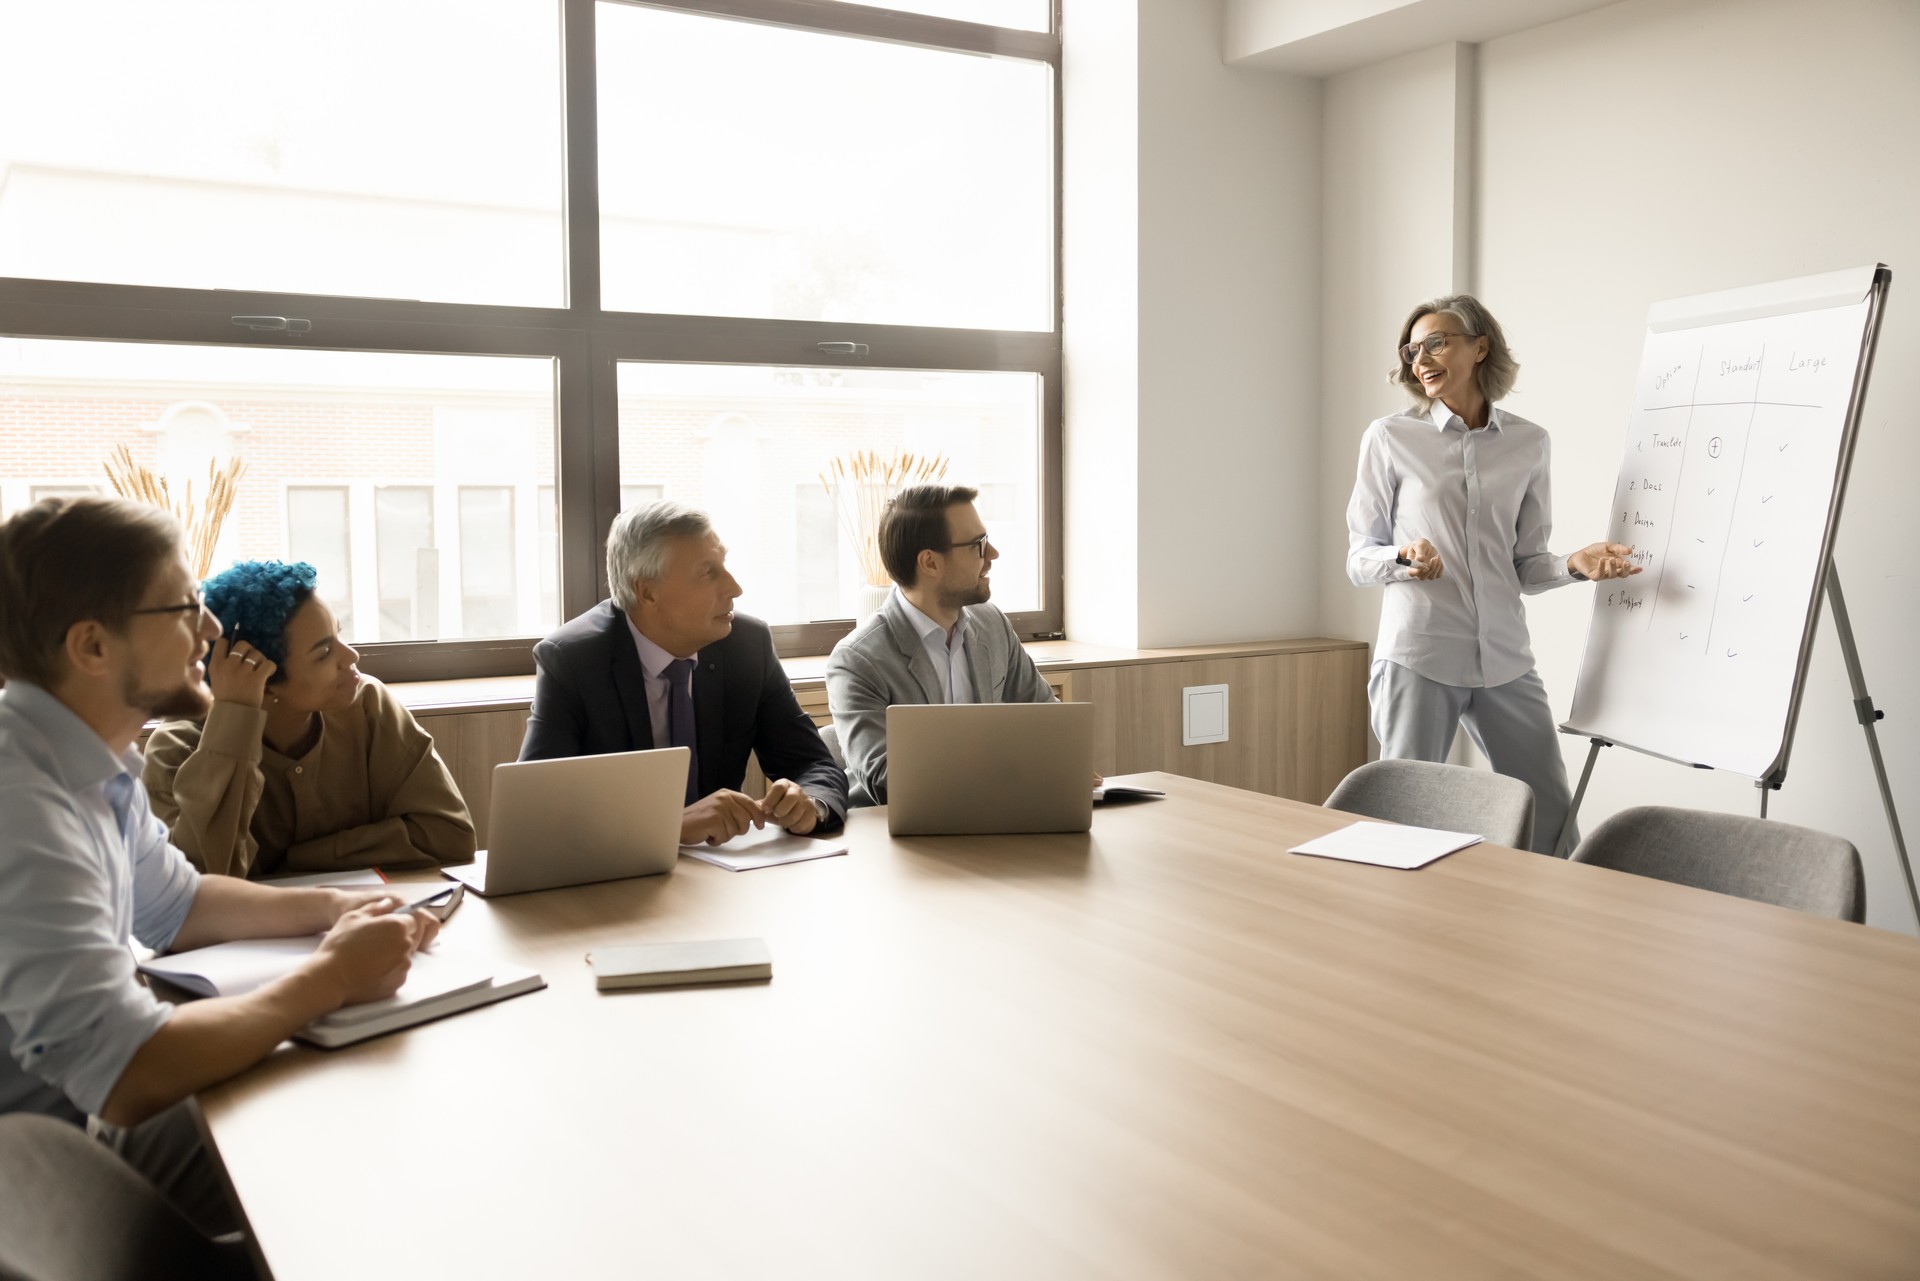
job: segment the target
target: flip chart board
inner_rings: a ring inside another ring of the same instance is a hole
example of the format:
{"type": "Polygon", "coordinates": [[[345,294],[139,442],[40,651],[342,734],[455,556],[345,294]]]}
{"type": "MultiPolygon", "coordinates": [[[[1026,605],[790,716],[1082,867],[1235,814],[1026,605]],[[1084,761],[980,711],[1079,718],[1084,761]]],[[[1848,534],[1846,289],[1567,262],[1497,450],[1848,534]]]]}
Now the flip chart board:
{"type": "Polygon", "coordinates": [[[1598,583],[1573,709],[1562,730],[1692,764],[1776,780],[1784,770],[1871,360],[1874,337],[1890,274],[1884,267],[1869,267],[1657,304],[1651,310],[1609,525],[1610,539],[1633,545],[1642,575],[1598,583]]]}

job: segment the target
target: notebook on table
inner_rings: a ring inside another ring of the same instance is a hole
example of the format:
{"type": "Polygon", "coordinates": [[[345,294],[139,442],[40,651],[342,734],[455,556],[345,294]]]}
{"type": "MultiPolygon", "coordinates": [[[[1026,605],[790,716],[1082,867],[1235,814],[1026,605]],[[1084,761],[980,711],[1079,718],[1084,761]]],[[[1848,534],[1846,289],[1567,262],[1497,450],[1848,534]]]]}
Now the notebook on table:
{"type": "MultiPolygon", "coordinates": [[[[453,954],[428,951],[415,954],[406,980],[392,997],[345,1007],[319,1019],[294,1034],[296,1038],[328,1048],[339,1047],[545,987],[540,974],[523,967],[489,965],[453,954]]],[[[250,992],[291,972],[316,951],[324,935],[235,941],[143,961],[139,970],[190,997],[236,996],[250,992]]]]}
{"type": "Polygon", "coordinates": [[[494,767],[488,848],[479,852],[474,863],[440,869],[443,875],[463,882],[488,897],[668,872],[676,862],[690,751],[677,748],[501,764],[494,767]]]}
{"type": "Polygon", "coordinates": [[[764,940],[758,938],[661,942],[595,949],[586,957],[595,974],[597,988],[602,991],[635,988],[746,981],[771,978],[771,957],[764,940]]]}

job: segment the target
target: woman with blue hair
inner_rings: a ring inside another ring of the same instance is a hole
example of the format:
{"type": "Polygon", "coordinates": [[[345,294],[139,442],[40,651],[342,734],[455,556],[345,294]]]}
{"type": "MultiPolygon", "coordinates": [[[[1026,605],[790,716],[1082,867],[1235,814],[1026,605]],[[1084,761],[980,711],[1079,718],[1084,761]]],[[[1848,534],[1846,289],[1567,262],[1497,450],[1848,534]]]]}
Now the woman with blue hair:
{"type": "Polygon", "coordinates": [[[253,878],[382,866],[421,866],[471,861],[476,835],[467,807],[426,731],[384,686],[357,671],[358,652],[340,637],[333,612],[315,592],[316,570],[304,563],[253,561],[236,564],[203,584],[205,603],[223,627],[205,662],[214,702],[204,721],[181,720],[164,723],[150,737],[143,777],[154,811],[171,829],[173,840],[202,871],[253,878]]]}

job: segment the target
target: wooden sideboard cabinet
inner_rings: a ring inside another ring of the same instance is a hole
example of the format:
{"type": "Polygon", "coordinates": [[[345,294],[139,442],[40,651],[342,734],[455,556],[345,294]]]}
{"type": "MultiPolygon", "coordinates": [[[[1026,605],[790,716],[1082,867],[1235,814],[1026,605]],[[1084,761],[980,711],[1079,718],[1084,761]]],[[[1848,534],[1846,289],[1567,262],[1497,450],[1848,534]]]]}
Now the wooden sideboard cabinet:
{"type": "MultiPolygon", "coordinates": [[[[1092,703],[1096,709],[1096,769],[1110,775],[1156,770],[1319,804],[1343,776],[1368,758],[1366,687],[1369,647],[1361,641],[1308,639],[1155,650],[1127,650],[1069,642],[1038,642],[1027,647],[1059,698],[1092,703]],[[1190,746],[1182,745],[1182,689],[1220,683],[1229,687],[1228,742],[1190,746]]],[[[493,766],[516,759],[528,714],[534,678],[527,676],[399,684],[392,687],[433,737],[473,812],[481,843],[486,843],[493,766]]],[[[822,656],[784,660],[801,707],[819,724],[829,723],[822,656]]]]}

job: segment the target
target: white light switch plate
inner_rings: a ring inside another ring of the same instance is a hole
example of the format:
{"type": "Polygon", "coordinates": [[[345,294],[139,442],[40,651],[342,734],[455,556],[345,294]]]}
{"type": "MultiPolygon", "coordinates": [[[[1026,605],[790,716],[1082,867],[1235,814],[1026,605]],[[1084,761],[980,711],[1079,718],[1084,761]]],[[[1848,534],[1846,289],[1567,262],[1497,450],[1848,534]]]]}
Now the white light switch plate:
{"type": "Polygon", "coordinates": [[[1183,687],[1183,745],[1189,745],[1228,742],[1228,686],[1224,684],[1183,687]]]}

